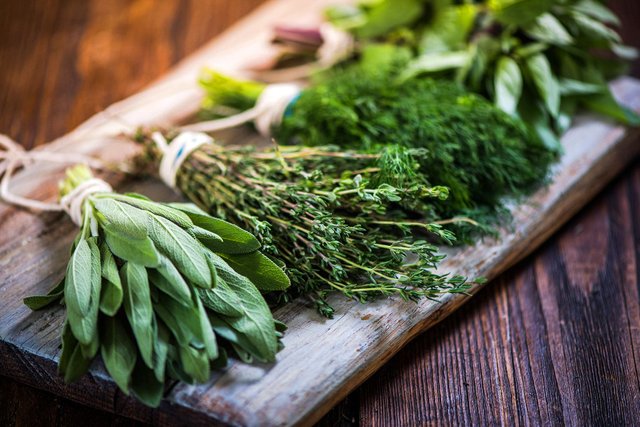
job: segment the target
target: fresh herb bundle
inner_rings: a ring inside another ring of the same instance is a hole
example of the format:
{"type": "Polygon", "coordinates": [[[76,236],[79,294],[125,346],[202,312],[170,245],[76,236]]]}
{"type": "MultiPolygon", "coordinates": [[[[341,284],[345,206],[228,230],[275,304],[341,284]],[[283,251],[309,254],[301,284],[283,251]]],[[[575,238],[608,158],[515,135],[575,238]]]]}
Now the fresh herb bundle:
{"type": "MultiPolygon", "coordinates": [[[[559,147],[558,137],[567,129],[576,110],[586,108],[626,124],[640,124],[639,116],[615,102],[607,85],[607,80],[623,73],[625,60],[637,57],[634,49],[624,45],[614,28],[620,25],[618,18],[598,0],[491,0],[468,2],[445,0],[380,0],[361,2],[355,5],[339,5],[328,8],[325,15],[332,24],[353,34],[361,50],[353,52],[352,60],[360,61],[362,50],[382,42],[409,51],[414,59],[406,64],[402,78],[423,75],[456,80],[472,91],[487,97],[507,113],[521,118],[550,146],[559,147]]],[[[286,43],[287,34],[297,35],[301,32],[290,29],[279,38],[280,43],[286,43]]]]}
{"type": "MultiPolygon", "coordinates": [[[[85,373],[99,351],[109,374],[125,394],[132,393],[147,406],[159,406],[167,379],[176,379],[192,384],[208,382],[211,366],[225,366],[228,352],[244,361],[274,362],[284,325],[275,321],[259,290],[282,290],[290,283],[280,268],[259,252],[260,244],[251,234],[227,222],[212,217],[190,204],[159,204],[139,195],[99,192],[88,195],[82,202],[81,230],[74,242],[65,278],[48,295],[25,298],[25,304],[35,310],[61,300],[66,308],[59,370],[66,382],[75,381],[85,373]]],[[[91,171],[83,165],[68,170],[60,189],[61,197],[69,194],[92,179],[91,171]]]]}
{"type": "MultiPolygon", "coordinates": [[[[385,156],[342,151],[332,147],[278,147],[268,150],[257,150],[251,147],[236,148],[207,144],[190,154],[177,172],[176,187],[203,209],[252,231],[261,241],[265,252],[284,262],[292,282],[290,291],[275,296],[281,303],[304,294],[312,299],[320,313],[330,318],[334,310],[325,300],[329,293],[338,292],[362,302],[378,296],[398,295],[404,299],[415,300],[421,297],[434,298],[445,292],[463,292],[467,287],[464,277],[435,274],[435,269],[443,257],[434,243],[453,241],[453,235],[442,227],[443,223],[471,222],[464,218],[440,220],[433,206],[447,198],[447,188],[419,184],[416,177],[403,182],[414,165],[399,147],[385,156]],[[383,169],[388,177],[395,175],[396,186],[380,182],[383,169]],[[404,167],[395,169],[400,157],[404,167]]],[[[152,140],[141,133],[138,139],[146,149],[142,165],[157,165],[162,154],[152,140]]]]}
{"type": "MultiPolygon", "coordinates": [[[[375,153],[393,145],[404,148],[404,157],[383,156],[387,161],[396,158],[395,166],[404,169],[407,173],[386,175],[385,171],[392,163],[388,161],[376,182],[394,185],[393,176],[414,177],[432,185],[444,185],[450,189],[451,195],[445,203],[434,204],[440,218],[475,215],[479,219],[490,222],[504,197],[526,194],[544,180],[549,166],[557,154],[553,149],[544,145],[523,123],[501,111],[479,96],[468,93],[454,83],[428,79],[398,80],[398,70],[402,68],[402,61],[373,49],[369,58],[358,65],[335,70],[301,93],[289,106],[281,122],[271,130],[278,140],[312,146],[334,144],[343,147],[375,153]]],[[[201,82],[207,93],[202,114],[209,117],[215,115],[219,106],[243,109],[257,102],[260,84],[255,82],[239,82],[209,71],[201,82]]]]}

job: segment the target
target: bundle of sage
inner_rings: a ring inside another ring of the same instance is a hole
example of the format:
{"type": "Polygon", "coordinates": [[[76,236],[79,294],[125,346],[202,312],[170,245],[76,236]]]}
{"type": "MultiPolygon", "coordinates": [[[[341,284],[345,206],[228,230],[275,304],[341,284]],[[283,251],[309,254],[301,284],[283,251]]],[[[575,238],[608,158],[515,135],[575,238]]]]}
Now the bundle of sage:
{"type": "Polygon", "coordinates": [[[260,252],[260,243],[249,233],[227,222],[212,217],[190,204],[174,203],[170,204],[158,203],[138,194],[117,194],[103,181],[95,179],[87,167],[82,165],[68,169],[60,188],[61,203],[81,230],[74,242],[65,278],[46,295],[26,298],[24,303],[35,311],[60,300],[66,307],[59,371],[69,383],[84,375],[99,351],[109,374],[125,394],[131,393],[148,406],[159,406],[167,379],[179,380],[192,384],[209,380],[211,366],[225,366],[228,353],[246,361],[273,362],[281,345],[280,338],[286,326],[274,319],[259,290],[283,290],[289,286],[289,280],[280,268],[260,252]]]}

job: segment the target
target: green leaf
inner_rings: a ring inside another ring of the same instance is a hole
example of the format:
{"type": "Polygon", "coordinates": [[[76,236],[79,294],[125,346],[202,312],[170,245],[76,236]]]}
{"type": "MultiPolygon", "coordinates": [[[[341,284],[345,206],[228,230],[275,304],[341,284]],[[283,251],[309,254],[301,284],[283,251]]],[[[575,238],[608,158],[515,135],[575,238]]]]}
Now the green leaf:
{"type": "Polygon", "coordinates": [[[421,54],[461,50],[467,45],[468,38],[473,28],[479,9],[478,5],[470,4],[462,5],[451,5],[441,8],[434,7],[435,15],[430,23],[424,31],[421,37],[419,50],[421,54]]]}
{"type": "Polygon", "coordinates": [[[186,230],[190,233],[204,244],[207,245],[208,242],[213,242],[222,243],[223,239],[218,235],[210,231],[200,227],[194,226],[186,230]]]}
{"type": "Polygon", "coordinates": [[[100,310],[105,314],[109,316],[114,316],[122,304],[123,296],[123,291],[117,265],[107,244],[103,242],[100,247],[102,268],[101,273],[103,279],[100,301],[100,310]]]}
{"type": "Polygon", "coordinates": [[[133,197],[121,196],[117,196],[118,200],[140,209],[162,217],[170,221],[183,228],[189,228],[194,225],[190,218],[184,213],[172,207],[168,204],[164,204],[133,197]]]}
{"type": "Polygon", "coordinates": [[[564,78],[559,81],[559,87],[561,95],[589,95],[601,93],[608,91],[607,87],[600,84],[590,83],[585,82],[577,80],[564,78]]]}
{"type": "Polygon", "coordinates": [[[554,118],[558,115],[560,103],[560,92],[558,83],[553,74],[549,63],[545,55],[538,54],[527,59],[526,64],[532,79],[539,93],[543,99],[548,110],[554,118]]]}
{"type": "Polygon", "coordinates": [[[65,382],[68,383],[75,381],[84,375],[88,370],[92,361],[83,357],[80,344],[73,334],[67,320],[64,324],[62,334],[62,353],[59,361],[58,370],[59,374],[63,376],[65,382]]]}
{"type": "Polygon", "coordinates": [[[422,55],[411,61],[405,68],[399,76],[400,81],[405,81],[421,74],[438,72],[462,67],[466,65],[470,58],[468,51],[456,51],[454,52],[447,52],[428,54],[422,55]]]}
{"type": "Polygon", "coordinates": [[[179,349],[180,359],[183,371],[197,382],[202,383],[208,381],[210,376],[210,367],[209,360],[207,356],[207,352],[203,349],[198,349],[188,346],[181,346],[179,349]]]}
{"type": "Polygon", "coordinates": [[[498,62],[495,79],[495,95],[496,105],[501,109],[511,115],[515,115],[522,91],[522,76],[518,64],[514,60],[504,55],[498,62]]]}
{"type": "Polygon", "coordinates": [[[154,352],[154,373],[158,382],[164,382],[170,336],[169,332],[162,322],[154,322],[155,341],[154,352]]]}
{"type": "Polygon", "coordinates": [[[577,25],[581,28],[585,36],[592,38],[596,37],[610,42],[621,43],[621,39],[617,32],[613,30],[604,24],[582,13],[573,12],[572,16],[577,25]]]}
{"type": "Polygon", "coordinates": [[[218,356],[218,349],[215,335],[202,302],[199,298],[196,298],[198,306],[198,310],[202,335],[207,355],[210,360],[215,360],[218,356]]]}
{"type": "Polygon", "coordinates": [[[127,235],[114,230],[111,230],[107,227],[103,227],[104,237],[107,244],[112,253],[121,259],[148,267],[154,267],[158,265],[159,261],[159,255],[153,242],[148,236],[139,239],[135,239],[127,235]]]}
{"type": "Polygon", "coordinates": [[[160,265],[150,272],[150,281],[154,286],[174,299],[178,302],[188,307],[192,305],[192,297],[190,289],[180,273],[167,257],[161,256],[161,260],[160,265]]]}
{"type": "Polygon", "coordinates": [[[135,344],[126,327],[118,317],[112,317],[106,316],[103,321],[102,336],[101,355],[107,370],[118,386],[125,394],[129,395],[129,385],[131,377],[137,358],[137,350],[135,344]]]}
{"type": "Polygon", "coordinates": [[[546,13],[536,18],[535,22],[527,26],[524,30],[527,35],[534,39],[554,45],[566,46],[573,43],[573,38],[561,23],[551,13],[546,13]]]}
{"type": "Polygon", "coordinates": [[[122,282],[124,290],[124,308],[136,340],[141,355],[144,362],[149,368],[153,369],[153,331],[152,327],[153,317],[153,310],[151,299],[147,272],[143,266],[130,262],[125,263],[120,272],[122,282]]]}
{"type": "Polygon", "coordinates": [[[241,254],[253,252],[260,248],[260,243],[252,234],[235,225],[223,220],[212,217],[191,204],[172,204],[171,206],[184,212],[192,221],[197,226],[212,232],[216,234],[222,238],[222,243],[215,241],[211,241],[205,242],[206,246],[213,251],[234,254],[241,254]]]}
{"type": "Polygon", "coordinates": [[[63,278],[60,282],[45,295],[29,296],[31,297],[24,298],[23,303],[29,307],[32,310],[36,311],[46,307],[53,303],[61,300],[64,295],[65,279],[63,278]]]}
{"type": "Polygon", "coordinates": [[[204,253],[205,251],[202,245],[192,236],[184,230],[173,223],[161,217],[153,216],[151,221],[150,234],[154,242],[174,264],[182,274],[197,286],[207,288],[212,286],[211,276],[207,262],[204,253]]]}
{"type": "Polygon", "coordinates": [[[620,22],[616,15],[609,9],[598,1],[592,0],[582,0],[573,5],[572,4],[572,9],[581,13],[604,23],[619,26],[620,22]]]}
{"type": "Polygon", "coordinates": [[[237,273],[221,258],[216,255],[212,254],[220,278],[226,282],[231,290],[235,292],[241,302],[238,308],[243,314],[239,317],[224,318],[227,323],[235,330],[247,337],[251,343],[256,357],[260,360],[267,362],[274,362],[277,349],[277,340],[273,317],[269,308],[259,291],[247,278],[237,273]]]}
{"type": "Polygon", "coordinates": [[[238,297],[229,287],[223,279],[218,278],[217,286],[210,289],[198,289],[199,296],[205,306],[215,312],[226,316],[237,317],[242,315],[242,311],[237,307],[240,307],[240,301],[238,297]]]}
{"type": "Polygon", "coordinates": [[[93,205],[98,212],[103,216],[107,223],[104,228],[124,234],[134,239],[144,239],[147,235],[148,213],[127,204],[117,201],[110,195],[107,197],[101,197],[93,199],[93,205]]]}
{"type": "Polygon", "coordinates": [[[158,294],[158,302],[154,302],[154,308],[157,314],[169,329],[180,346],[188,346],[190,345],[202,348],[205,346],[198,309],[196,306],[186,307],[178,303],[171,298],[163,294],[158,294]]]}
{"type": "Polygon", "coordinates": [[[259,289],[263,291],[280,291],[288,288],[291,284],[287,275],[271,259],[259,252],[255,252],[250,254],[240,255],[219,254],[227,263],[227,264],[237,272],[246,277],[259,289]]]}
{"type": "Polygon", "coordinates": [[[553,0],[489,0],[488,5],[489,9],[494,12],[496,19],[505,24],[514,25],[524,25],[533,21],[539,16],[547,12],[554,4],[553,0]]]}
{"type": "Polygon", "coordinates": [[[581,100],[582,103],[590,110],[609,117],[623,124],[633,126],[640,126],[640,116],[632,110],[619,104],[607,88],[607,92],[599,95],[593,95],[581,100]]]}
{"type": "Polygon", "coordinates": [[[153,408],[157,408],[160,404],[164,390],[164,386],[163,382],[158,381],[152,369],[150,369],[143,363],[138,360],[135,367],[131,378],[130,389],[134,396],[146,405],[153,408]]]}
{"type": "Polygon", "coordinates": [[[100,253],[96,243],[96,238],[92,237],[80,241],[68,266],[64,292],[69,326],[78,341],[86,346],[91,344],[97,334],[97,325],[99,309],[101,286],[101,276],[100,253]]]}
{"type": "Polygon", "coordinates": [[[421,0],[395,0],[391,1],[380,1],[370,4],[366,13],[366,20],[364,24],[356,30],[357,35],[363,38],[372,38],[385,35],[392,30],[402,26],[409,25],[421,16],[423,12],[423,4],[421,0]]]}

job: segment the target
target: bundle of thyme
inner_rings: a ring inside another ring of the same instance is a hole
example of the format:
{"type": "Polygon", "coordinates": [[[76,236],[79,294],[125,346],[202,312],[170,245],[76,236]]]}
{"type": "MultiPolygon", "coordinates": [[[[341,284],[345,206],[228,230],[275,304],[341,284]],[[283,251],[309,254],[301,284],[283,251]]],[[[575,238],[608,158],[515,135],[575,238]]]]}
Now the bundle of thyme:
{"type": "MultiPolygon", "coordinates": [[[[447,198],[448,190],[440,186],[431,186],[414,178],[403,183],[402,175],[414,166],[406,156],[402,169],[395,169],[402,149],[386,156],[340,151],[335,147],[277,147],[266,151],[249,147],[237,148],[208,144],[193,152],[178,170],[176,182],[178,188],[195,203],[209,212],[251,231],[260,239],[264,252],[284,263],[293,286],[286,292],[274,295],[278,302],[285,302],[300,295],[307,295],[313,301],[321,314],[331,317],[334,309],[326,301],[327,294],[338,292],[362,302],[378,296],[398,295],[404,299],[415,300],[421,297],[434,298],[445,292],[463,292],[467,287],[464,277],[435,274],[434,270],[443,258],[435,243],[450,242],[455,238],[441,223],[470,221],[461,217],[441,221],[433,206],[447,198]],[[380,182],[383,169],[387,175],[396,174],[397,186],[380,182]]],[[[137,139],[146,147],[143,163],[157,164],[162,154],[148,137],[141,133],[137,139]]]]}
{"type": "MultiPolygon", "coordinates": [[[[227,222],[213,218],[190,204],[159,204],[137,194],[119,194],[111,192],[95,192],[81,199],[81,230],[74,242],[65,278],[48,295],[25,298],[25,304],[36,311],[61,300],[66,309],[59,369],[66,382],[74,381],[83,375],[99,352],[109,374],[125,394],[132,393],[146,405],[157,407],[162,397],[166,380],[181,380],[190,384],[208,382],[211,366],[225,366],[228,352],[246,361],[274,362],[284,325],[274,320],[268,307],[256,285],[263,289],[284,289],[290,284],[285,274],[258,252],[260,245],[252,235],[227,222]],[[238,272],[249,269],[262,280],[254,283],[238,272]]],[[[93,179],[88,167],[78,166],[68,170],[60,189],[61,196],[80,191],[93,179]]]]}

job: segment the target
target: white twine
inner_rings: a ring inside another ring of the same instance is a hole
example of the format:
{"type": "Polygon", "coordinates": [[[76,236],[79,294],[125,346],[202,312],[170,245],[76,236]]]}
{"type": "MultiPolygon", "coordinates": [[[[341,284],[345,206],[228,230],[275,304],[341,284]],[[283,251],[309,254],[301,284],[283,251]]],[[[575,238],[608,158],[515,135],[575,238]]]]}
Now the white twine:
{"type": "Polygon", "coordinates": [[[60,199],[60,206],[70,217],[77,226],[82,226],[82,207],[89,196],[98,193],[106,193],[113,192],[112,187],[105,181],[97,178],[93,178],[83,182],[66,195],[60,199]]]}
{"type": "Polygon", "coordinates": [[[323,41],[317,52],[317,62],[321,67],[328,68],[347,58],[353,53],[355,46],[355,40],[351,34],[328,23],[325,23],[320,26],[319,30],[323,41]]]}
{"type": "Polygon", "coordinates": [[[301,89],[298,85],[289,83],[275,84],[266,86],[257,101],[254,107],[236,115],[221,119],[217,119],[184,126],[180,128],[182,131],[201,132],[212,132],[232,128],[253,121],[259,133],[266,137],[271,137],[271,128],[279,126],[287,109],[287,108],[294,99],[299,96],[301,89]]]}
{"type": "Polygon", "coordinates": [[[188,131],[180,133],[169,145],[163,135],[159,132],[154,132],[151,137],[162,154],[159,170],[160,178],[169,186],[175,189],[176,185],[176,174],[182,164],[191,153],[202,145],[213,143],[213,138],[206,134],[199,132],[188,131]]]}
{"type": "Polygon", "coordinates": [[[77,226],[82,224],[82,206],[84,201],[89,195],[97,192],[112,191],[110,186],[104,181],[97,179],[93,179],[84,183],[67,195],[58,203],[49,203],[20,196],[12,193],[10,186],[14,173],[21,168],[25,169],[37,161],[43,161],[57,163],[84,163],[93,168],[100,168],[104,165],[94,158],[75,153],[63,153],[40,150],[27,151],[6,135],[0,134],[0,148],[4,149],[0,153],[0,199],[10,204],[29,209],[45,211],[66,211],[77,226]]]}

